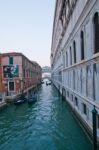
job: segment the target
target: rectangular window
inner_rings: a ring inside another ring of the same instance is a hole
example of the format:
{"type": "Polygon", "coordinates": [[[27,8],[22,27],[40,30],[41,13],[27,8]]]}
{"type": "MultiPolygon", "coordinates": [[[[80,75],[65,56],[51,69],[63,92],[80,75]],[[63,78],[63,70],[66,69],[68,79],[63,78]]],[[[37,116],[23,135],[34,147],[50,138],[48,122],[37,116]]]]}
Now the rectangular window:
{"type": "Polygon", "coordinates": [[[78,108],[78,100],[76,96],[75,99],[75,104],[78,108]]]}
{"type": "Polygon", "coordinates": [[[9,91],[14,91],[14,82],[12,81],[10,82],[9,83],[9,91]]]}
{"type": "Polygon", "coordinates": [[[9,65],[13,65],[13,57],[9,57],[9,65]]]}
{"type": "Polygon", "coordinates": [[[71,93],[71,100],[73,103],[73,95],[71,93]]]}
{"type": "Polygon", "coordinates": [[[83,104],[83,112],[86,116],[87,112],[87,109],[86,104],[83,104]]]}
{"type": "Polygon", "coordinates": [[[67,91],[67,96],[69,99],[69,91],[67,91]]]}
{"type": "Polygon", "coordinates": [[[73,88],[75,91],[75,70],[73,70],[73,88]]]}
{"type": "Polygon", "coordinates": [[[68,67],[68,53],[66,51],[66,67],[68,67]]]}

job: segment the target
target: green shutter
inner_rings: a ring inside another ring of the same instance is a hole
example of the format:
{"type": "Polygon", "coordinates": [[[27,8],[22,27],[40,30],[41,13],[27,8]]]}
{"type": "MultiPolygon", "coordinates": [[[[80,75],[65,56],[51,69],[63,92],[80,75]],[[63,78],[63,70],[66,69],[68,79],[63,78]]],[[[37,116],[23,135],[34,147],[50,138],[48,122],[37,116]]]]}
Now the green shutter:
{"type": "Polygon", "coordinates": [[[13,57],[9,57],[9,64],[12,65],[13,65],[13,57]]]}

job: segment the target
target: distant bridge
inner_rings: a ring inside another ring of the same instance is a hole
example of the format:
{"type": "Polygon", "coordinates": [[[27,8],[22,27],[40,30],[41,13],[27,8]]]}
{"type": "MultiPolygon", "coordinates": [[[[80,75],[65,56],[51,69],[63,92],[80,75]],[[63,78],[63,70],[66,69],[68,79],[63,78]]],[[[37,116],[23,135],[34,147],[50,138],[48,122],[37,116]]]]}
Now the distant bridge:
{"type": "Polygon", "coordinates": [[[42,77],[42,79],[47,79],[51,80],[51,77],[45,76],[47,77],[42,77]]]}
{"type": "Polygon", "coordinates": [[[47,66],[43,67],[42,68],[42,73],[51,73],[51,68],[47,66]]]}
{"type": "Polygon", "coordinates": [[[43,73],[42,75],[42,79],[51,79],[51,73],[43,73]]]}

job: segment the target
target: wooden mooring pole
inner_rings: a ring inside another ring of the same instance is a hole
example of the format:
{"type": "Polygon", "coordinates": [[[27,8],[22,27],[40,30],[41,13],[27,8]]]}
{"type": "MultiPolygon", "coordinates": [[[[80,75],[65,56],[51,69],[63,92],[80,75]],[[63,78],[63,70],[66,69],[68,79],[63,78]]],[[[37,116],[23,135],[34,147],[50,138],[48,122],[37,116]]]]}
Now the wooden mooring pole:
{"type": "Polygon", "coordinates": [[[92,111],[92,115],[93,127],[93,150],[97,150],[97,111],[95,107],[95,105],[92,111]]]}

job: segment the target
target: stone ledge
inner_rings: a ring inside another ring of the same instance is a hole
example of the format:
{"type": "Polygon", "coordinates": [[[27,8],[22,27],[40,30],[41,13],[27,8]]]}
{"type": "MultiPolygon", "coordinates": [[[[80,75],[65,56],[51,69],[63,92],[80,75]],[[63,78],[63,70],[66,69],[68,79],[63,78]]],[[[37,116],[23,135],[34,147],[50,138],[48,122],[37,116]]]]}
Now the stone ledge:
{"type": "Polygon", "coordinates": [[[4,101],[2,102],[0,102],[0,109],[7,105],[8,104],[4,101]]]}

